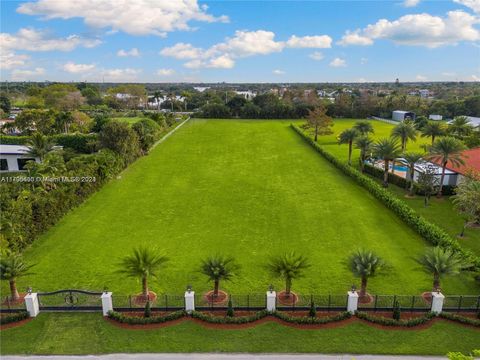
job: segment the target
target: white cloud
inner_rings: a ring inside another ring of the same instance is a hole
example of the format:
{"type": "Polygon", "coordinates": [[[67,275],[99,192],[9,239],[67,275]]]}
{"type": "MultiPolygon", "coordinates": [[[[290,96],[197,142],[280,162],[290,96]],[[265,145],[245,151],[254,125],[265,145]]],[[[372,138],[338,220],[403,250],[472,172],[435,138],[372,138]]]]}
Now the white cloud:
{"type": "Polygon", "coordinates": [[[331,61],[329,65],[332,67],[346,67],[347,65],[346,61],[343,59],[337,57],[331,61]]]}
{"type": "Polygon", "coordinates": [[[63,65],[63,70],[67,72],[75,74],[86,73],[91,71],[95,69],[95,64],[77,64],[72,62],[68,62],[63,65]]]}
{"type": "Polygon", "coordinates": [[[30,70],[31,69],[27,69],[19,70],[21,69],[16,69],[11,72],[11,76],[12,80],[20,81],[23,80],[34,80],[41,76],[45,74],[45,69],[43,68],[37,67],[37,68],[30,70]]]}
{"type": "Polygon", "coordinates": [[[403,5],[403,6],[408,7],[413,7],[417,6],[420,2],[422,0],[404,0],[403,5]]]}
{"type": "Polygon", "coordinates": [[[0,69],[5,69],[7,70],[26,65],[27,60],[31,57],[30,56],[22,54],[17,54],[13,52],[2,52],[0,55],[0,69]]]}
{"type": "Polygon", "coordinates": [[[368,58],[363,57],[360,59],[360,63],[363,65],[367,63],[368,63],[368,58]]]}
{"type": "Polygon", "coordinates": [[[141,73],[141,69],[126,68],[120,69],[122,68],[118,68],[116,69],[104,69],[103,72],[103,76],[106,81],[119,82],[124,82],[133,81],[137,79],[137,75],[141,73]]]}
{"type": "Polygon", "coordinates": [[[323,59],[324,59],[324,55],[320,52],[317,51],[309,55],[310,58],[314,60],[319,61],[323,59]]]}
{"type": "Polygon", "coordinates": [[[228,17],[224,16],[216,17],[208,13],[206,5],[199,5],[196,0],[155,1],[147,0],[124,1],[112,0],[77,0],[73,1],[39,0],[40,1],[23,3],[17,8],[17,12],[29,15],[40,15],[44,19],[69,19],[79,17],[89,26],[97,28],[108,28],[112,30],[122,31],[132,35],[150,35],[164,36],[169,32],[177,30],[190,30],[189,21],[214,22],[228,22],[228,17]]]}
{"type": "Polygon", "coordinates": [[[278,69],[276,69],[271,72],[276,75],[281,75],[285,74],[285,71],[278,69]]]}
{"type": "Polygon", "coordinates": [[[420,74],[416,76],[416,80],[419,81],[426,81],[427,79],[427,77],[423,75],[420,75],[420,74]]]}
{"type": "Polygon", "coordinates": [[[203,51],[202,49],[193,47],[191,44],[182,43],[178,43],[173,46],[165,48],[160,51],[160,55],[171,57],[178,59],[193,59],[198,58],[202,56],[203,51]]]}
{"type": "Polygon", "coordinates": [[[480,13],[480,0],[454,0],[455,3],[458,3],[467,7],[473,10],[474,12],[479,13],[480,13]]]}
{"type": "Polygon", "coordinates": [[[43,31],[30,28],[21,28],[16,34],[0,33],[0,42],[2,47],[2,51],[15,50],[40,51],[70,51],[79,46],[91,48],[101,44],[101,41],[97,39],[89,39],[83,38],[77,35],[71,35],[65,38],[56,38],[48,37],[47,33],[43,31]]]}
{"type": "Polygon", "coordinates": [[[314,36],[310,36],[298,37],[294,35],[288,39],[285,46],[292,48],[331,48],[332,39],[330,36],[326,35],[314,36]]]}
{"type": "Polygon", "coordinates": [[[135,57],[139,57],[140,55],[140,53],[138,49],[136,48],[132,48],[131,50],[127,50],[121,49],[117,52],[117,56],[122,57],[130,57],[128,56],[135,57]]]}
{"type": "Polygon", "coordinates": [[[226,39],[226,42],[217,44],[210,48],[207,52],[218,53],[218,52],[230,54],[231,56],[240,57],[246,57],[254,55],[265,55],[276,52],[282,51],[284,47],[284,43],[275,41],[275,33],[263,30],[258,30],[256,31],[236,31],[234,37],[226,39]]]}
{"type": "Polygon", "coordinates": [[[373,25],[369,25],[365,28],[346,33],[340,42],[343,45],[371,45],[375,39],[387,39],[401,45],[424,46],[431,48],[447,45],[454,45],[463,41],[476,41],[480,39],[480,31],[473,26],[480,22],[477,17],[462,11],[458,10],[448,12],[446,17],[433,16],[426,13],[403,16],[396,20],[392,21],[382,19],[373,25]]]}
{"type": "Polygon", "coordinates": [[[476,75],[472,74],[474,75],[471,75],[471,80],[474,81],[478,82],[480,81],[480,77],[476,75]]]}
{"type": "Polygon", "coordinates": [[[170,76],[176,73],[175,72],[173,69],[169,69],[163,68],[162,69],[158,69],[156,72],[157,75],[162,76],[170,76]]]}

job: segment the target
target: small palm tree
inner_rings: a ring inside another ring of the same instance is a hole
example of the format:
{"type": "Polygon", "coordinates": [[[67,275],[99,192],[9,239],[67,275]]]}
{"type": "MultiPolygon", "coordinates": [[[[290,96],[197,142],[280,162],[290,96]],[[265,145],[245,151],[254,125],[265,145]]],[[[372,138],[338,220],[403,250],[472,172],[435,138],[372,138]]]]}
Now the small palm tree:
{"type": "Polygon", "coordinates": [[[407,142],[410,140],[415,141],[416,139],[416,130],[413,124],[409,122],[402,122],[393,128],[391,133],[392,137],[397,138],[395,139],[400,139],[401,143],[401,149],[403,153],[406,149],[407,142]]]}
{"type": "Polygon", "coordinates": [[[0,279],[9,281],[10,290],[11,294],[11,301],[17,301],[20,297],[17,288],[16,284],[16,280],[21,277],[31,274],[29,271],[34,265],[28,265],[25,263],[20,255],[13,254],[8,256],[2,257],[0,260],[0,279]]]}
{"type": "Polygon", "coordinates": [[[412,196],[414,195],[414,185],[415,165],[422,159],[423,155],[419,153],[414,152],[404,153],[403,158],[407,163],[409,168],[410,176],[409,195],[412,196]]]}
{"type": "Polygon", "coordinates": [[[135,278],[140,279],[142,284],[142,296],[144,299],[148,299],[149,291],[148,284],[148,280],[150,277],[157,278],[161,269],[168,261],[167,257],[158,253],[153,249],[142,246],[133,250],[133,253],[123,258],[119,264],[119,270],[116,272],[135,278]]]}
{"type": "Polygon", "coordinates": [[[447,136],[440,139],[435,142],[430,148],[430,154],[426,157],[430,160],[440,163],[442,167],[442,172],[440,180],[440,184],[437,196],[440,197],[442,196],[443,185],[445,174],[446,167],[449,162],[455,166],[459,166],[464,164],[463,156],[464,155],[460,152],[466,148],[461,141],[455,138],[447,136]]]}
{"type": "Polygon", "coordinates": [[[389,162],[392,161],[400,155],[400,150],[398,144],[394,138],[384,138],[378,140],[372,147],[373,153],[376,158],[381,158],[384,162],[384,175],[383,186],[388,188],[388,178],[389,162]]]}
{"type": "Polygon", "coordinates": [[[202,261],[200,270],[209,280],[214,282],[214,291],[213,295],[214,297],[218,296],[219,290],[219,286],[220,280],[228,281],[232,279],[236,275],[237,275],[240,268],[235,262],[234,257],[226,257],[218,255],[208,257],[208,258],[202,261]]]}
{"type": "Polygon", "coordinates": [[[272,258],[270,262],[267,266],[267,268],[271,273],[274,277],[279,277],[285,280],[285,293],[288,297],[291,293],[292,280],[300,278],[304,276],[304,271],[310,267],[308,260],[305,256],[295,254],[295,252],[291,252],[283,255],[272,258]]]}
{"type": "Polygon", "coordinates": [[[367,283],[369,278],[375,276],[378,272],[384,265],[383,260],[372,251],[362,250],[358,250],[352,254],[349,259],[349,265],[350,269],[355,276],[361,278],[361,287],[359,297],[361,298],[365,298],[366,294],[367,283]]]}
{"type": "Polygon", "coordinates": [[[47,137],[37,132],[32,135],[26,144],[28,148],[27,154],[33,157],[38,157],[42,162],[46,154],[53,150],[54,144],[49,141],[47,137]]]}
{"type": "Polygon", "coordinates": [[[348,144],[349,149],[348,150],[348,164],[351,165],[351,161],[352,149],[353,141],[357,138],[359,134],[357,130],[352,128],[353,129],[347,129],[345,130],[339,135],[338,140],[339,144],[348,144]]]}
{"type": "Polygon", "coordinates": [[[424,137],[431,137],[431,143],[433,146],[436,137],[441,136],[445,134],[445,130],[443,124],[439,122],[428,122],[423,128],[421,131],[421,136],[424,137]]]}
{"type": "Polygon", "coordinates": [[[360,163],[361,171],[364,172],[365,164],[365,162],[368,156],[368,154],[371,150],[373,142],[368,136],[361,136],[355,140],[355,147],[360,150],[360,155],[359,159],[360,163]]]}
{"type": "Polygon", "coordinates": [[[440,288],[440,280],[443,275],[455,275],[461,272],[464,267],[466,267],[463,260],[459,254],[453,252],[449,249],[445,249],[438,246],[436,247],[430,248],[416,261],[423,267],[426,272],[433,275],[433,290],[440,288]]]}
{"type": "Polygon", "coordinates": [[[453,120],[448,126],[448,133],[452,135],[457,137],[462,138],[469,135],[473,130],[472,124],[471,126],[468,119],[466,116],[458,116],[453,119],[453,120]]]}
{"type": "Polygon", "coordinates": [[[358,121],[354,124],[353,128],[358,131],[358,133],[362,135],[367,136],[371,133],[373,134],[374,133],[374,129],[372,124],[370,123],[372,122],[364,121],[358,121]]]}

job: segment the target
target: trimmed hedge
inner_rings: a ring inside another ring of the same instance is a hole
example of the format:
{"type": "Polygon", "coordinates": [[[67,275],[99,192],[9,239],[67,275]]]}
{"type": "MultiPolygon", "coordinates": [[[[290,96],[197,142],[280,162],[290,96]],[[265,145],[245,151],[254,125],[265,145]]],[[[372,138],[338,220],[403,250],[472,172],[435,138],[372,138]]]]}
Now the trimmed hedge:
{"type": "Polygon", "coordinates": [[[29,315],[27,311],[22,310],[22,311],[15,313],[9,314],[5,316],[0,317],[0,325],[3,325],[16,322],[29,318],[29,315]]]}
{"type": "MultiPolygon", "coordinates": [[[[97,134],[80,134],[60,134],[48,136],[48,137],[55,145],[59,145],[64,147],[73,149],[77,152],[82,153],[90,153],[91,149],[89,143],[95,142],[98,138],[97,134]]],[[[22,136],[0,135],[0,144],[11,145],[25,145],[31,137],[29,136],[22,136]]]]}
{"type": "Polygon", "coordinates": [[[289,323],[300,324],[323,324],[340,321],[350,318],[352,316],[350,312],[346,311],[332,316],[316,318],[318,317],[308,317],[310,316],[299,317],[291,316],[287,314],[280,312],[274,312],[273,315],[278,318],[284,321],[289,323]]]}
{"type": "Polygon", "coordinates": [[[374,180],[363,174],[359,171],[338,159],[333,155],[324,149],[310,137],[299,127],[291,124],[292,129],[294,130],[308,143],[327,160],[344,173],[368,191],[388,208],[398,215],[405,223],[417,232],[417,233],[434,246],[438,245],[452,250],[461,254],[467,261],[476,267],[480,267],[480,258],[475,255],[469,250],[463,249],[458,242],[452,238],[442,229],[416,213],[411,207],[384,188],[374,180]]]}
{"type": "Polygon", "coordinates": [[[435,314],[430,312],[426,314],[422,317],[414,318],[406,320],[396,320],[391,318],[387,318],[383,317],[373,316],[365,312],[356,312],[356,316],[360,319],[373,323],[388,326],[395,326],[412,327],[420,325],[428,322],[435,317],[435,314]]]}
{"type": "Polygon", "coordinates": [[[463,316],[456,314],[445,312],[443,312],[439,314],[439,316],[446,319],[473,326],[478,327],[480,327],[480,319],[476,319],[463,316]]]}
{"type": "Polygon", "coordinates": [[[250,323],[264,318],[270,314],[267,310],[261,310],[252,315],[247,316],[233,317],[226,317],[214,316],[197,311],[193,311],[191,314],[192,318],[195,318],[209,323],[220,324],[241,324],[250,323]]]}
{"type": "Polygon", "coordinates": [[[174,320],[179,319],[187,315],[184,310],[179,310],[163,316],[154,316],[146,318],[144,317],[137,317],[125,315],[123,313],[114,311],[109,311],[107,316],[111,319],[123,323],[133,325],[139,325],[152,324],[163,323],[174,320]]]}

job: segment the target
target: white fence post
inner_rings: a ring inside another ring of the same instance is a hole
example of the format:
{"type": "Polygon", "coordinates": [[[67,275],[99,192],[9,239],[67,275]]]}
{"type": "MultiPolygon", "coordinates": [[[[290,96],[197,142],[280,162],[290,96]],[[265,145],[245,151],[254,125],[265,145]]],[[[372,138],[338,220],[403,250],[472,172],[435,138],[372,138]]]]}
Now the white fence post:
{"type": "Polygon", "coordinates": [[[350,291],[348,292],[347,311],[351,313],[353,313],[352,314],[356,312],[358,308],[358,304],[359,296],[357,292],[355,291],[350,291]]]}
{"type": "Polygon", "coordinates": [[[103,317],[104,316],[107,316],[109,311],[113,311],[112,294],[112,292],[107,292],[105,291],[101,296],[103,317]]]}
{"type": "Polygon", "coordinates": [[[24,298],[25,303],[27,312],[28,312],[30,317],[36,317],[39,313],[40,312],[39,308],[39,304],[38,297],[37,293],[28,293],[24,298]]]}
{"type": "Polygon", "coordinates": [[[267,311],[272,312],[274,312],[276,309],[276,292],[272,289],[268,291],[267,292],[266,296],[267,304],[267,311]]]}
{"type": "Polygon", "coordinates": [[[188,313],[195,311],[195,292],[190,289],[188,289],[185,293],[185,311],[188,313]]]}
{"type": "Polygon", "coordinates": [[[443,306],[444,301],[445,297],[442,293],[433,291],[432,294],[432,301],[431,312],[438,314],[442,312],[443,306]]]}

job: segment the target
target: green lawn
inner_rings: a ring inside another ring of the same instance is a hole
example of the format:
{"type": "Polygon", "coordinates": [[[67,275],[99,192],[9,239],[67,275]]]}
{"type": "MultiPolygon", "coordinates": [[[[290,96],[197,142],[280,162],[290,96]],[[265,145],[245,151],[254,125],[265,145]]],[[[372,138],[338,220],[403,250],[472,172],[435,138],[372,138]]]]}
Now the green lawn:
{"type": "Polygon", "coordinates": [[[132,125],[142,119],[144,118],[142,117],[115,117],[111,119],[121,122],[124,122],[129,124],[132,125]]]}
{"type": "MultiPolygon", "coordinates": [[[[187,123],[173,136],[128,168],[119,178],[112,181],[78,208],[69,213],[25,252],[27,262],[36,263],[35,274],[19,280],[20,289],[29,286],[42,291],[66,288],[102,289],[106,286],[118,294],[138,293],[139,285],[135,280],[122,278],[115,272],[119,259],[140,244],[157,246],[172,259],[159,279],[151,284],[153,290],[159,293],[181,294],[188,283],[196,290],[205,291],[211,286],[197,270],[201,259],[214,253],[233,254],[242,266],[241,274],[234,282],[221,284],[229,292],[238,294],[263,293],[272,282],[278,290],[283,284],[269,275],[264,266],[269,256],[292,250],[308,255],[313,265],[305,278],[294,282],[294,290],[306,294],[344,294],[356,280],[347,269],[345,260],[352,250],[362,247],[375,250],[388,262],[391,268],[369,282],[370,292],[384,294],[418,294],[431,288],[431,277],[423,272],[414,259],[428,244],[368,193],[322,158],[291,129],[287,121],[194,120],[187,123]]],[[[446,293],[475,294],[479,290],[470,274],[446,279],[442,285],[446,293]]]]}
{"type": "Polygon", "coordinates": [[[43,313],[33,321],[21,327],[1,331],[1,354],[87,354],[110,353],[171,352],[237,352],[340,353],[443,355],[450,351],[459,351],[468,353],[480,346],[480,330],[442,321],[425,330],[380,330],[359,322],[332,329],[302,330],[288,327],[275,323],[266,323],[253,328],[234,330],[222,330],[208,329],[198,324],[188,321],[169,327],[151,330],[127,330],[118,328],[102,319],[101,315],[92,313],[43,313]]]}

